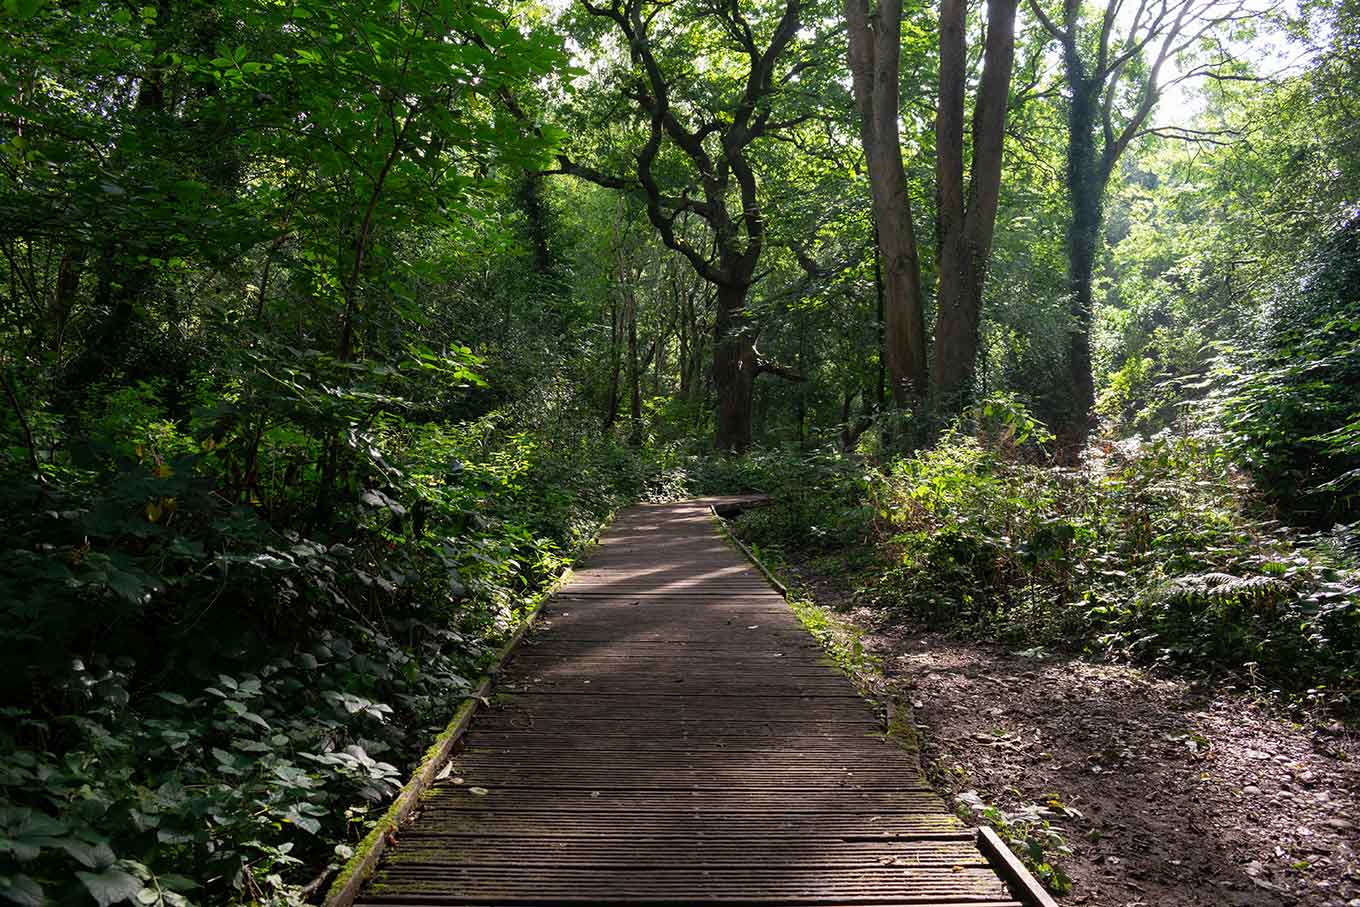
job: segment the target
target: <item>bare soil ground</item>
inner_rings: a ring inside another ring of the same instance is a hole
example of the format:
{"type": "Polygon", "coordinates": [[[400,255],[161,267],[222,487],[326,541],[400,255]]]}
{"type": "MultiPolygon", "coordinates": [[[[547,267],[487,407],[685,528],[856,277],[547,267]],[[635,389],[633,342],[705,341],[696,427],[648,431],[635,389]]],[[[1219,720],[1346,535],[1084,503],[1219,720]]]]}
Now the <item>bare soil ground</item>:
{"type": "MultiPolygon", "coordinates": [[[[864,649],[880,659],[888,682],[909,702],[922,739],[923,761],[942,792],[955,798],[968,791],[1009,812],[1056,797],[1081,815],[1055,815],[1050,821],[1068,840],[1072,855],[1057,858],[1074,882],[1063,903],[1112,907],[1143,905],[1301,905],[1305,907],[1360,907],[1360,739],[1335,722],[1290,719],[1276,703],[1175,677],[1156,676],[1129,666],[1094,663],[1073,657],[1012,654],[999,647],[895,627],[876,612],[860,609],[844,613],[863,633],[864,649]]],[[[835,606],[835,583],[795,570],[814,589],[821,604],[835,606]]]]}

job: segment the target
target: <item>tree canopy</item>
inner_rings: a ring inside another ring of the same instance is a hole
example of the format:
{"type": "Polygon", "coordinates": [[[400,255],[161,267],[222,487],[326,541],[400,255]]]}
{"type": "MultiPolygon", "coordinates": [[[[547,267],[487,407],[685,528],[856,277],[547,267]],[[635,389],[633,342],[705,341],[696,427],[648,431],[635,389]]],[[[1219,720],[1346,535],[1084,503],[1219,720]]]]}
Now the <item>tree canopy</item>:
{"type": "Polygon", "coordinates": [[[1353,0],[1312,0],[1287,10],[1236,0],[878,0],[289,0],[5,0],[0,5],[0,479],[0,896],[19,904],[301,902],[341,863],[529,605],[623,502],[755,489],[783,502],[751,530],[776,549],[873,565],[860,587],[888,612],[1057,644],[1102,657],[1268,675],[1284,696],[1325,687],[1330,709],[1354,707],[1360,614],[1353,524],[1360,504],[1360,9],[1353,0]]]}

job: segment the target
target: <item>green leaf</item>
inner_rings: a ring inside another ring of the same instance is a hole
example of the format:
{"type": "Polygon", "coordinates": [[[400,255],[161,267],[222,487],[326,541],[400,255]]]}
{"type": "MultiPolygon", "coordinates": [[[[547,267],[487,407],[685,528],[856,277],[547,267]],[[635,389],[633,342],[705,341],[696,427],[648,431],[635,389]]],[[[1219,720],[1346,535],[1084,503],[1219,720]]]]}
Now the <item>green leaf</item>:
{"type": "Polygon", "coordinates": [[[266,731],[273,731],[270,726],[260,715],[248,711],[243,713],[240,717],[258,726],[266,731]]]}
{"type": "Polygon", "coordinates": [[[12,902],[28,907],[38,907],[47,902],[42,887],[28,876],[21,874],[11,876],[0,876],[0,895],[12,902]]]}
{"type": "Polygon", "coordinates": [[[320,822],[315,819],[302,815],[297,806],[287,808],[288,809],[284,816],[285,820],[310,833],[315,834],[319,833],[321,826],[320,822]]]}
{"type": "Polygon", "coordinates": [[[136,898],[143,887],[143,883],[131,875],[117,868],[109,868],[98,874],[77,872],[77,876],[100,907],[104,907],[136,898]]]}
{"type": "Polygon", "coordinates": [[[46,0],[5,0],[3,7],[5,14],[23,20],[29,19],[36,15],[45,4],[46,0]]]}
{"type": "Polygon", "coordinates": [[[116,859],[114,852],[107,844],[89,844],[74,838],[65,838],[57,842],[58,846],[79,863],[89,869],[102,869],[110,866],[116,859]]]}

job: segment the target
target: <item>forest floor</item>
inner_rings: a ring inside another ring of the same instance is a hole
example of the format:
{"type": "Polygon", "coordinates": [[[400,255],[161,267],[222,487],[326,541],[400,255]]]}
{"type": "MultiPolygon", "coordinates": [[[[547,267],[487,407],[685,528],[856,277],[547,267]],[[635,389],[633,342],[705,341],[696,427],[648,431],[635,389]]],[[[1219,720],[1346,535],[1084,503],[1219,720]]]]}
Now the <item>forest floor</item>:
{"type": "Polygon", "coordinates": [[[841,581],[788,567],[785,573],[858,629],[865,652],[880,661],[884,681],[909,704],[921,737],[923,764],[939,789],[954,801],[968,790],[1006,811],[1056,798],[1079,814],[1052,818],[1073,853],[1055,858],[1074,883],[1063,903],[1109,907],[1212,905],[1360,907],[1360,738],[1333,721],[1300,721],[1260,698],[1180,678],[1066,656],[1009,652],[1002,647],[913,630],[886,621],[880,611],[844,607],[850,598],[841,581]]]}

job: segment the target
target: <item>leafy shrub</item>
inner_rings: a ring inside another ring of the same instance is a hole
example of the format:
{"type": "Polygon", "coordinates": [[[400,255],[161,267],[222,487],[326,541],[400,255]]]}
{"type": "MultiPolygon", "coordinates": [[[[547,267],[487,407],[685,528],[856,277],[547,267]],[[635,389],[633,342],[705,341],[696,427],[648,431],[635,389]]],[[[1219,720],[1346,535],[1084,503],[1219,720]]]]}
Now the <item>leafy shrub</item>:
{"type": "Polygon", "coordinates": [[[464,423],[407,421],[386,377],[360,370],[360,383],[334,395],[316,394],[298,371],[279,393],[310,413],[295,420],[263,417],[281,403],[241,381],[211,409],[178,416],[154,385],[112,394],[118,403],[87,415],[86,459],[49,458],[39,480],[25,473],[26,458],[13,458],[0,485],[0,665],[9,681],[0,697],[0,895],[23,905],[58,900],[178,905],[226,899],[288,902],[325,863],[342,859],[472,683],[493,643],[516,627],[529,596],[556,575],[612,509],[638,495],[647,471],[636,454],[580,429],[550,434],[507,409],[464,423]],[[330,480],[329,518],[315,520],[317,496],[330,480]],[[318,466],[330,444],[337,464],[329,480],[318,466]]]}
{"type": "Polygon", "coordinates": [[[857,565],[855,581],[859,601],[914,620],[998,636],[1017,644],[1062,646],[1149,663],[1165,663],[1222,671],[1347,705],[1357,694],[1354,666],[1360,662],[1360,555],[1349,527],[1307,535],[1270,519],[1228,449],[1206,436],[1163,436],[1148,442],[1133,440],[1094,448],[1089,465],[1077,471],[1042,464],[1042,430],[1017,446],[1029,416],[996,404],[987,417],[984,403],[931,448],[893,462],[885,468],[821,479],[819,490],[778,496],[775,508],[743,515],[739,529],[751,541],[791,559],[812,559],[829,552],[857,565]]]}
{"type": "Polygon", "coordinates": [[[1012,812],[984,801],[975,789],[961,792],[956,798],[958,809],[964,819],[985,822],[994,829],[1011,850],[1016,853],[1047,889],[1058,895],[1070,893],[1073,881],[1059,863],[1060,859],[1071,855],[1072,850],[1065,837],[1049,821],[1061,817],[1081,817],[1081,813],[1065,805],[1054,795],[1043,805],[1027,804],[1012,812]]]}
{"type": "Polygon", "coordinates": [[[1322,528],[1355,515],[1360,504],[1360,348],[1360,215],[1355,215],[1317,248],[1312,258],[1303,264],[1297,288],[1276,300],[1261,346],[1244,357],[1224,357],[1219,364],[1227,377],[1214,395],[1214,414],[1226,429],[1232,451],[1264,488],[1297,520],[1322,528]]]}

